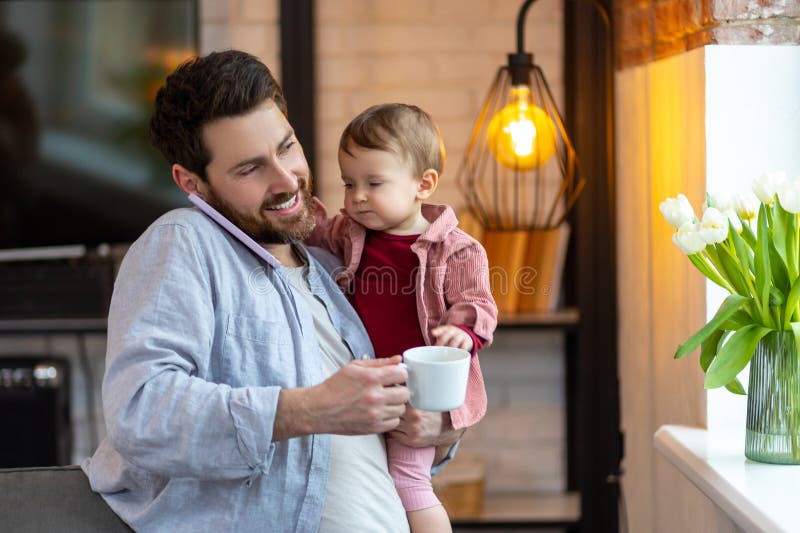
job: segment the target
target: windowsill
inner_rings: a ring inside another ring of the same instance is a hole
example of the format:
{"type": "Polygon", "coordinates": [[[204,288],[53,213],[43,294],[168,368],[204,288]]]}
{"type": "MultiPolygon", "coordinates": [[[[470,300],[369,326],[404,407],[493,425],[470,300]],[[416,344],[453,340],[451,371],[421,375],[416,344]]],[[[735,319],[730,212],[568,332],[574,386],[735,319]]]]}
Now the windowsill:
{"type": "Polygon", "coordinates": [[[771,532],[800,530],[800,510],[797,503],[797,496],[800,492],[800,466],[775,465],[753,462],[744,457],[744,431],[727,433],[717,430],[710,432],[706,429],[667,425],[662,427],[654,434],[654,444],[660,453],[744,530],[771,532]]]}

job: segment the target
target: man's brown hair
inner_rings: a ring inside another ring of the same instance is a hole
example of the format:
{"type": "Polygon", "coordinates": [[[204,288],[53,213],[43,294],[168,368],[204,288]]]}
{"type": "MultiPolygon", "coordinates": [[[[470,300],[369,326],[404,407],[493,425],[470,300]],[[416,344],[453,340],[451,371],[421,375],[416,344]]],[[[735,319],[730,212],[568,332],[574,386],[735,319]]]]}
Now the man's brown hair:
{"type": "Polygon", "coordinates": [[[339,149],[353,156],[348,148],[350,142],[362,148],[388,151],[399,155],[412,163],[414,172],[417,176],[421,176],[426,169],[433,169],[442,174],[445,161],[444,145],[438,128],[428,114],[417,106],[397,103],[372,106],[361,113],[350,122],[341,135],[339,149]]]}
{"type": "Polygon", "coordinates": [[[207,182],[206,168],[213,156],[203,142],[202,129],[204,125],[217,119],[244,115],[253,110],[267,100],[271,100],[286,116],[287,108],[281,88],[267,67],[257,58],[247,53],[234,50],[227,50],[188,60],[167,77],[165,85],[158,90],[149,129],[151,143],[161,152],[170,164],[178,163],[207,182]]]}

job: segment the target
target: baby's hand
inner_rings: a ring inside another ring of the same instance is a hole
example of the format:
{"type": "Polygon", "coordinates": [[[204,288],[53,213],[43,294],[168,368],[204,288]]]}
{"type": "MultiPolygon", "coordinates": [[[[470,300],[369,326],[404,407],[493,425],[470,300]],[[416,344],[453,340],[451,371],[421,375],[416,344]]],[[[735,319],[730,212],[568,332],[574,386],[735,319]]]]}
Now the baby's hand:
{"type": "Polygon", "coordinates": [[[432,336],[436,339],[435,345],[440,346],[449,346],[463,349],[471,352],[473,348],[473,341],[469,334],[462,329],[452,325],[445,325],[434,328],[431,332],[432,336]]]}

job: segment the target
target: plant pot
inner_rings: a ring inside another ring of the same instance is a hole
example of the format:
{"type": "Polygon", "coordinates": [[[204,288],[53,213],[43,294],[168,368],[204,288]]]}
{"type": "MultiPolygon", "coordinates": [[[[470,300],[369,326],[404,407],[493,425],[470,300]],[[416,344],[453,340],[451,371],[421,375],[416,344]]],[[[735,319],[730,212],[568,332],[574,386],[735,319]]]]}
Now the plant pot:
{"type": "Polygon", "coordinates": [[[759,343],[750,364],[747,410],[745,453],[746,457],[755,461],[780,464],[800,464],[800,362],[793,332],[769,332],[759,343]]]}
{"type": "Polygon", "coordinates": [[[499,312],[513,314],[517,312],[520,293],[515,285],[515,280],[524,263],[528,242],[529,231],[525,230],[485,230],[483,236],[483,243],[486,251],[490,269],[489,273],[492,293],[499,312]]]}
{"type": "Polygon", "coordinates": [[[516,285],[520,293],[518,304],[518,311],[523,313],[534,312],[551,312],[557,309],[560,297],[563,271],[567,248],[570,229],[568,224],[564,223],[556,228],[551,229],[533,230],[529,232],[527,251],[524,266],[516,280],[516,285]]]}

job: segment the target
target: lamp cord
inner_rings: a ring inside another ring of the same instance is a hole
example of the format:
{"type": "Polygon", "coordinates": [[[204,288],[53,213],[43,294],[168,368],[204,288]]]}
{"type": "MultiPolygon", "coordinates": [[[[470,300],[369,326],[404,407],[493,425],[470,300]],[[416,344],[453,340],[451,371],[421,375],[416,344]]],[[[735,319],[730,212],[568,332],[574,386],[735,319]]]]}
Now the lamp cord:
{"type": "MultiPolygon", "coordinates": [[[[586,0],[593,5],[600,15],[606,30],[605,62],[606,66],[605,93],[606,103],[606,166],[609,195],[608,213],[611,218],[611,228],[616,227],[616,220],[613,203],[616,193],[615,171],[614,124],[613,104],[614,92],[613,76],[614,68],[614,44],[612,32],[613,30],[608,9],[598,0],[586,0]]],[[[615,483],[617,487],[618,510],[621,521],[622,531],[627,532],[628,528],[626,504],[621,482],[623,472],[620,468],[616,474],[609,475],[607,481],[615,483]]],[[[525,0],[519,9],[517,21],[517,55],[525,54],[525,40],[524,35],[526,18],[528,10],[536,0],[525,0]]]]}
{"type": "MultiPolygon", "coordinates": [[[[525,42],[524,36],[525,28],[525,22],[528,10],[536,0],[525,0],[525,1],[520,8],[517,19],[517,54],[524,54],[525,42]]],[[[590,3],[597,9],[601,16],[605,26],[610,33],[611,27],[610,18],[607,8],[598,0],[586,0],[590,3]]]]}
{"type": "Polygon", "coordinates": [[[525,0],[519,11],[517,21],[517,54],[524,54],[524,39],[525,21],[528,9],[537,0],[525,0]]]}
{"type": "MultiPolygon", "coordinates": [[[[606,47],[605,51],[606,73],[606,149],[606,157],[607,179],[609,183],[609,200],[608,211],[611,218],[612,227],[616,227],[616,219],[613,207],[613,199],[615,195],[615,187],[614,141],[613,137],[614,131],[614,119],[612,111],[613,89],[613,73],[614,65],[612,27],[609,11],[600,0],[587,0],[599,13],[606,29],[606,47]]],[[[519,10],[517,20],[517,56],[525,55],[525,22],[528,10],[536,0],[525,0],[519,10]]]]}

